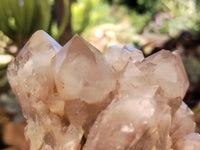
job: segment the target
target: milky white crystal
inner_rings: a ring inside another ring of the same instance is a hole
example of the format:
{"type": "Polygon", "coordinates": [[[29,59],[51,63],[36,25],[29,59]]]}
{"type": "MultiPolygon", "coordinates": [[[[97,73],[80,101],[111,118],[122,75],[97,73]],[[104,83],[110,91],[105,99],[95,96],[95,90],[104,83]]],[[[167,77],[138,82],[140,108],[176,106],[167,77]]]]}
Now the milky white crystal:
{"type": "Polygon", "coordinates": [[[10,84],[20,103],[25,117],[27,121],[27,125],[25,131],[26,138],[30,141],[30,149],[33,150],[136,150],[199,150],[200,146],[200,135],[195,132],[195,125],[192,112],[182,100],[188,88],[189,84],[181,58],[177,53],[163,50],[146,58],[140,50],[130,46],[125,46],[121,48],[114,46],[111,47],[103,54],[82,38],[76,35],[67,43],[62,47],[46,33],[43,31],[36,31],[22,49],[16,58],[9,64],[8,71],[8,77],[10,84]]]}

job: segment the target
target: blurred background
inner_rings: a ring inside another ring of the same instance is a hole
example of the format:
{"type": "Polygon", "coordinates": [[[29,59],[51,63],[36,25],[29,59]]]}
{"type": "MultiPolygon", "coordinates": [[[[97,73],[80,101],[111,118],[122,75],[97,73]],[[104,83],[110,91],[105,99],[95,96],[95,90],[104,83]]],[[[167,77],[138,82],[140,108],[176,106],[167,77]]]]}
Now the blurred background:
{"type": "MultiPolygon", "coordinates": [[[[62,45],[66,43],[74,34],[78,34],[85,38],[103,52],[109,45],[117,45],[121,46],[129,44],[142,50],[146,56],[156,52],[162,49],[172,50],[180,50],[183,60],[190,82],[190,86],[188,91],[184,100],[194,112],[197,125],[200,125],[200,36],[200,0],[0,0],[0,149],[11,150],[28,150],[28,144],[23,136],[23,132],[25,124],[19,105],[9,86],[6,75],[7,66],[11,59],[16,56],[19,51],[35,31],[41,29],[47,32],[62,45]]],[[[198,133],[200,129],[197,127],[198,133]]]]}

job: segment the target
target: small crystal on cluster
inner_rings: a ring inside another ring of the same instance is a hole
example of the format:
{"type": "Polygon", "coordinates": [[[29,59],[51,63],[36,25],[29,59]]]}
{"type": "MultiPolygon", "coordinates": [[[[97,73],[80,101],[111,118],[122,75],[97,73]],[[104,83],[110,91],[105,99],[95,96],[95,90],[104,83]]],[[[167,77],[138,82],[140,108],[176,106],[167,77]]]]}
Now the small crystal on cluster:
{"type": "Polygon", "coordinates": [[[122,48],[113,46],[103,53],[77,35],[74,36],[67,44],[62,47],[46,33],[43,31],[36,31],[17,56],[10,64],[8,68],[8,78],[12,88],[20,103],[25,117],[27,121],[27,125],[25,131],[25,135],[30,144],[30,150],[138,150],[199,150],[200,146],[200,135],[195,132],[195,125],[192,112],[182,100],[188,88],[189,84],[180,56],[175,52],[164,50],[145,58],[140,50],[127,45],[122,48]]]}

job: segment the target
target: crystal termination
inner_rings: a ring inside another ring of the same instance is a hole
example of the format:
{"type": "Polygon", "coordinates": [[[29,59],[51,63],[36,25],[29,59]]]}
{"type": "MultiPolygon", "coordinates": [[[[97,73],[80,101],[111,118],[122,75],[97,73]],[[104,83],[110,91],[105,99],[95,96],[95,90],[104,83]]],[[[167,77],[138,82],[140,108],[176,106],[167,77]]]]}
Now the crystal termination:
{"type": "Polygon", "coordinates": [[[25,135],[30,144],[30,150],[200,150],[200,135],[195,132],[195,124],[193,120],[193,113],[182,100],[184,97],[189,85],[188,79],[181,59],[178,53],[164,50],[145,58],[140,50],[126,46],[122,48],[114,47],[110,47],[106,52],[102,53],[93,46],[79,36],[75,35],[65,46],[61,47],[56,41],[43,31],[36,31],[14,60],[9,64],[8,71],[8,76],[9,82],[21,105],[25,119],[27,120],[27,125],[25,129],[25,135]]]}

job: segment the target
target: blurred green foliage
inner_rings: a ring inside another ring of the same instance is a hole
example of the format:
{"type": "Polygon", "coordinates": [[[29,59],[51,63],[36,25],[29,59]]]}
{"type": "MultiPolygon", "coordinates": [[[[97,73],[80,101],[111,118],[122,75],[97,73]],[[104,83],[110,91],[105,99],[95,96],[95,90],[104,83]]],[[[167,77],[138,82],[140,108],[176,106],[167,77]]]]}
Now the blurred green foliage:
{"type": "Polygon", "coordinates": [[[136,32],[141,33],[145,27],[151,32],[154,32],[163,34],[176,35],[180,30],[185,29],[191,29],[195,31],[199,31],[200,29],[199,0],[151,0],[134,0],[136,1],[128,0],[75,0],[70,2],[69,0],[63,0],[64,10],[63,19],[59,26],[54,15],[53,15],[55,0],[0,0],[0,29],[3,33],[7,35],[15,42],[20,46],[24,44],[24,40],[25,42],[35,30],[41,29],[46,31],[52,35],[55,39],[59,39],[66,27],[67,23],[71,22],[70,23],[72,27],[72,33],[76,33],[80,34],[85,31],[90,30],[95,26],[99,24],[105,23],[115,23],[120,22],[126,15],[128,18],[136,32]],[[69,7],[71,8],[71,12],[69,12],[69,7]]]}
{"type": "Polygon", "coordinates": [[[72,28],[72,32],[80,34],[87,28],[91,28],[100,22],[98,20],[104,20],[104,16],[108,16],[110,8],[107,3],[100,0],[81,0],[73,1],[71,4],[69,0],[63,0],[64,10],[62,18],[62,22],[58,25],[53,11],[55,11],[53,8],[55,0],[0,0],[0,30],[15,42],[19,47],[23,46],[25,41],[37,30],[43,30],[51,34],[55,39],[59,39],[66,27],[67,23],[71,22],[72,28]],[[71,12],[69,12],[69,7],[71,7],[71,12]]]}
{"type": "Polygon", "coordinates": [[[185,59],[185,67],[187,71],[189,79],[190,79],[191,84],[193,84],[197,83],[200,79],[200,62],[197,58],[190,56],[186,58],[185,59]]]}
{"type": "Polygon", "coordinates": [[[19,46],[23,45],[25,40],[27,40],[34,31],[40,29],[47,31],[48,31],[49,26],[51,17],[52,0],[2,0],[0,2],[0,30],[2,31],[14,41],[18,41],[16,42],[19,46]]]}
{"type": "Polygon", "coordinates": [[[139,14],[138,12],[133,11],[131,14],[131,21],[132,25],[136,27],[136,31],[139,33],[141,33],[146,25],[152,18],[152,14],[148,12],[143,14],[139,14]]]}
{"type": "Polygon", "coordinates": [[[3,54],[7,53],[8,49],[7,48],[8,44],[11,42],[7,36],[5,36],[0,30],[0,57],[1,55],[0,60],[0,94],[4,91],[6,91],[5,87],[6,89],[8,86],[8,84],[6,76],[7,63],[10,62],[5,59],[7,58],[8,60],[10,57],[11,60],[11,57],[8,56],[10,55],[4,55],[3,54]],[[2,54],[3,56],[1,56],[2,54]]]}
{"type": "Polygon", "coordinates": [[[182,30],[192,30],[196,32],[199,32],[200,30],[200,25],[199,27],[200,19],[200,14],[198,4],[199,0],[167,0],[169,1],[163,0],[159,0],[159,3],[157,3],[157,8],[156,6],[157,12],[154,19],[148,26],[149,30],[152,32],[154,32],[164,34],[168,34],[172,36],[176,35],[182,30]]]}
{"type": "Polygon", "coordinates": [[[98,6],[100,2],[100,0],[77,0],[77,2],[76,3],[72,3],[72,25],[74,32],[78,33],[82,33],[86,28],[92,24],[96,24],[95,23],[98,19],[99,16],[95,13],[95,10],[98,6]]]}

